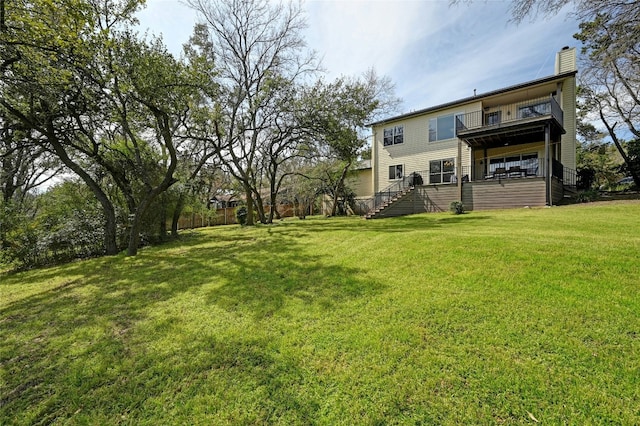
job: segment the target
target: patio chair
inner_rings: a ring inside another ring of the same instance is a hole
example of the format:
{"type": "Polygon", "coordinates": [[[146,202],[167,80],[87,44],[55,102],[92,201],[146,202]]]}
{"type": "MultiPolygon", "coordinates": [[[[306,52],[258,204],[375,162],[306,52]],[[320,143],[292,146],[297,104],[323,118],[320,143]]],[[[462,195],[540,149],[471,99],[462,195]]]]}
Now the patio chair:
{"type": "Polygon", "coordinates": [[[493,173],[484,176],[485,179],[492,179],[497,178],[506,177],[507,175],[506,169],[502,167],[501,167],[494,169],[493,173]]]}
{"type": "Polygon", "coordinates": [[[516,177],[526,176],[526,169],[523,169],[519,166],[513,166],[511,167],[510,167],[507,173],[508,173],[509,177],[518,176],[516,177]]]}
{"type": "Polygon", "coordinates": [[[493,175],[498,178],[507,176],[507,173],[506,168],[502,167],[498,167],[500,168],[496,168],[493,175]]]}

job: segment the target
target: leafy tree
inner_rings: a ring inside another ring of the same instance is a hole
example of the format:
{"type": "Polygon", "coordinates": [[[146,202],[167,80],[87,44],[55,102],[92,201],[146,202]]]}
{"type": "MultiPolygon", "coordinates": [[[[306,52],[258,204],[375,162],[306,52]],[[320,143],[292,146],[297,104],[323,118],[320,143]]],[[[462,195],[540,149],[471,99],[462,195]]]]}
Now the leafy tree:
{"type": "Polygon", "coordinates": [[[38,244],[38,252],[42,260],[60,261],[81,257],[95,256],[103,252],[102,244],[104,228],[99,225],[104,221],[102,209],[83,182],[74,180],[66,180],[54,186],[38,197],[39,210],[34,222],[37,224],[38,244]]]}
{"type": "Polygon", "coordinates": [[[172,191],[175,201],[173,208],[171,222],[171,235],[176,238],[178,234],[178,222],[185,207],[191,204],[203,203],[207,205],[210,199],[209,190],[211,183],[211,177],[220,167],[216,159],[216,152],[209,142],[211,138],[211,126],[194,124],[209,123],[216,120],[218,107],[216,103],[218,91],[218,86],[215,80],[216,76],[215,62],[212,47],[208,39],[208,33],[203,25],[196,25],[194,32],[188,43],[183,46],[185,57],[195,78],[192,84],[197,84],[199,92],[194,94],[190,107],[189,115],[182,123],[185,135],[190,135],[182,140],[178,154],[179,163],[175,174],[180,183],[172,187],[172,191]]]}
{"type": "Polygon", "coordinates": [[[580,189],[589,189],[593,187],[597,188],[601,186],[613,183],[619,175],[621,160],[616,149],[611,144],[605,143],[594,143],[586,144],[580,140],[577,146],[577,172],[579,179],[580,189]]]}
{"type": "MultiPolygon", "coordinates": [[[[95,121],[107,114],[96,117],[102,108],[101,99],[90,92],[94,82],[86,72],[90,70],[95,47],[103,34],[96,29],[101,21],[99,2],[72,0],[61,0],[54,2],[42,0],[15,0],[9,10],[3,10],[3,20],[0,30],[0,106],[4,115],[18,122],[35,135],[34,140],[38,140],[48,151],[53,152],[64,165],[79,176],[89,187],[102,206],[104,212],[105,248],[107,254],[117,253],[116,236],[116,220],[114,206],[86,166],[85,159],[76,155],[71,142],[80,139],[80,135],[95,121]]],[[[125,3],[106,2],[105,6],[111,6],[108,16],[121,16],[141,2],[132,2],[125,3]]],[[[103,123],[92,127],[103,127],[103,123]]],[[[110,20],[110,25],[116,21],[110,20]]]]}
{"type": "MultiPolygon", "coordinates": [[[[577,121],[577,169],[576,169],[578,180],[577,184],[579,188],[585,190],[604,185],[613,182],[619,169],[621,161],[617,152],[605,139],[606,134],[596,128],[589,118],[590,110],[586,108],[582,102],[578,102],[577,121]]],[[[578,86],[578,96],[581,98],[582,88],[578,86]]]]}
{"type": "Polygon", "coordinates": [[[257,197],[259,215],[268,223],[272,223],[274,216],[278,214],[277,209],[277,197],[281,190],[283,182],[292,170],[286,166],[297,158],[304,158],[313,151],[304,125],[304,121],[300,119],[304,109],[300,88],[282,79],[277,95],[270,106],[273,126],[265,133],[264,143],[259,146],[263,175],[266,181],[266,186],[268,190],[268,201],[271,208],[267,218],[265,215],[261,197],[257,197]]]}
{"type": "Polygon", "coordinates": [[[15,16],[15,30],[4,31],[2,40],[8,47],[2,78],[4,95],[0,103],[10,115],[41,136],[43,142],[61,161],[87,184],[102,205],[105,215],[105,244],[108,255],[117,252],[114,199],[101,184],[106,176],[119,189],[129,212],[129,225],[128,255],[136,255],[146,214],[156,199],[174,183],[183,124],[200,90],[201,80],[197,71],[175,60],[158,40],[141,40],[128,29],[134,20],[133,13],[143,4],[142,0],[61,0],[55,5],[43,0],[24,5],[15,16]]]}
{"type": "Polygon", "coordinates": [[[16,121],[12,121],[9,117],[0,117],[0,187],[3,203],[13,202],[18,205],[22,205],[27,194],[34,189],[55,177],[61,170],[56,159],[32,138],[31,132],[16,121]]]}
{"type": "Polygon", "coordinates": [[[360,158],[363,160],[371,160],[372,158],[372,149],[371,145],[367,145],[361,150],[360,154],[360,158]]]}
{"type": "Polygon", "coordinates": [[[9,263],[20,260],[20,256],[29,259],[29,243],[35,242],[33,238],[21,238],[29,234],[32,227],[29,223],[38,211],[35,201],[35,189],[55,176],[61,170],[54,157],[41,146],[32,140],[31,132],[23,127],[20,122],[15,121],[6,116],[0,116],[0,248],[3,252],[2,257],[9,263]],[[16,243],[23,248],[16,251],[16,243]]]}
{"type": "MultiPolygon", "coordinates": [[[[114,84],[108,87],[114,95],[110,97],[112,110],[116,114],[115,121],[117,132],[110,133],[117,138],[122,138],[122,148],[116,152],[128,161],[118,163],[131,165],[124,173],[130,181],[138,181],[141,189],[134,193],[130,185],[122,183],[120,188],[128,199],[132,218],[127,253],[134,256],[137,252],[142,222],[146,213],[156,198],[178,181],[174,175],[178,165],[178,148],[183,132],[182,124],[189,114],[191,103],[199,90],[192,80],[197,78],[187,66],[176,61],[158,41],[151,44],[138,40],[128,32],[119,39],[110,59],[114,70],[122,70],[114,76],[114,84]]],[[[102,165],[109,169],[105,161],[102,165]]]]}
{"type": "MultiPolygon", "coordinates": [[[[326,190],[332,197],[332,208],[331,215],[335,217],[338,206],[338,197],[345,192],[345,181],[348,172],[358,157],[367,140],[366,131],[367,124],[379,116],[394,111],[400,101],[393,94],[393,86],[389,79],[378,77],[373,70],[369,70],[359,79],[342,77],[329,84],[319,81],[309,89],[306,95],[307,106],[305,119],[305,126],[320,144],[318,150],[326,156],[341,163],[339,174],[327,180],[326,190]]],[[[327,171],[324,175],[328,178],[332,175],[327,171]]]]}

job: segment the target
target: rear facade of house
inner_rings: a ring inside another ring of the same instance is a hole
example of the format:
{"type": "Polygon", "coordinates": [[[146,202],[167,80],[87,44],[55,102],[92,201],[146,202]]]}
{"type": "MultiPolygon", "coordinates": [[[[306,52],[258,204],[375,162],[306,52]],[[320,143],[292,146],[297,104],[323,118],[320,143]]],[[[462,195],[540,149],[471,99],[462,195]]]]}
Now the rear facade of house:
{"type": "Polygon", "coordinates": [[[462,201],[466,209],[473,210],[553,205],[575,188],[576,148],[576,48],[564,48],[557,53],[554,75],[380,121],[373,124],[372,162],[373,196],[368,217],[385,217],[429,211],[446,211],[452,201],[462,201]]]}

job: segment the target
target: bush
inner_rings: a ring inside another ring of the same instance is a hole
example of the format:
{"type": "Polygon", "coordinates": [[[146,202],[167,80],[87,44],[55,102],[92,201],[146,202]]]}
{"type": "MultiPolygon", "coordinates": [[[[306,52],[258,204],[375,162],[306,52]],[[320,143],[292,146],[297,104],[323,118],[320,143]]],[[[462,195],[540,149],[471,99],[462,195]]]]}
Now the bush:
{"type": "Polygon", "coordinates": [[[464,205],[459,201],[453,201],[450,205],[450,211],[455,214],[463,214],[464,212],[464,205]]]}
{"type": "Polygon", "coordinates": [[[27,269],[38,264],[42,254],[38,244],[38,231],[37,226],[33,223],[28,223],[24,221],[16,224],[15,228],[5,234],[3,243],[4,247],[0,247],[0,264],[10,269],[17,270],[27,269]]]}
{"type": "Polygon", "coordinates": [[[598,191],[594,189],[592,189],[590,190],[583,191],[577,194],[574,198],[575,202],[580,203],[592,202],[597,200],[601,197],[598,191]]]}
{"type": "Polygon", "coordinates": [[[240,225],[245,225],[247,222],[247,218],[248,212],[246,207],[245,206],[241,206],[236,209],[235,213],[236,217],[237,220],[240,225]]]}

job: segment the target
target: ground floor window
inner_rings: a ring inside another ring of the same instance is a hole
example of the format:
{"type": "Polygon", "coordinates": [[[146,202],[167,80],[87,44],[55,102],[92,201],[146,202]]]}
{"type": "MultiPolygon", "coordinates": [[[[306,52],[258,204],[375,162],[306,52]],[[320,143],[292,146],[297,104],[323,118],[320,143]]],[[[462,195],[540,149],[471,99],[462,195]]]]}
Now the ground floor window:
{"type": "Polygon", "coordinates": [[[453,158],[448,159],[444,159],[431,161],[430,160],[429,167],[430,184],[443,183],[448,183],[453,181],[453,176],[455,176],[455,163],[453,158]]]}
{"type": "Polygon", "coordinates": [[[504,157],[497,157],[489,159],[489,174],[494,174],[499,169],[503,170],[507,173],[510,169],[519,168],[525,170],[527,175],[538,175],[538,153],[529,153],[527,154],[516,154],[504,157]]]}
{"type": "Polygon", "coordinates": [[[391,165],[393,166],[389,166],[389,180],[403,179],[403,165],[391,165]]]}

